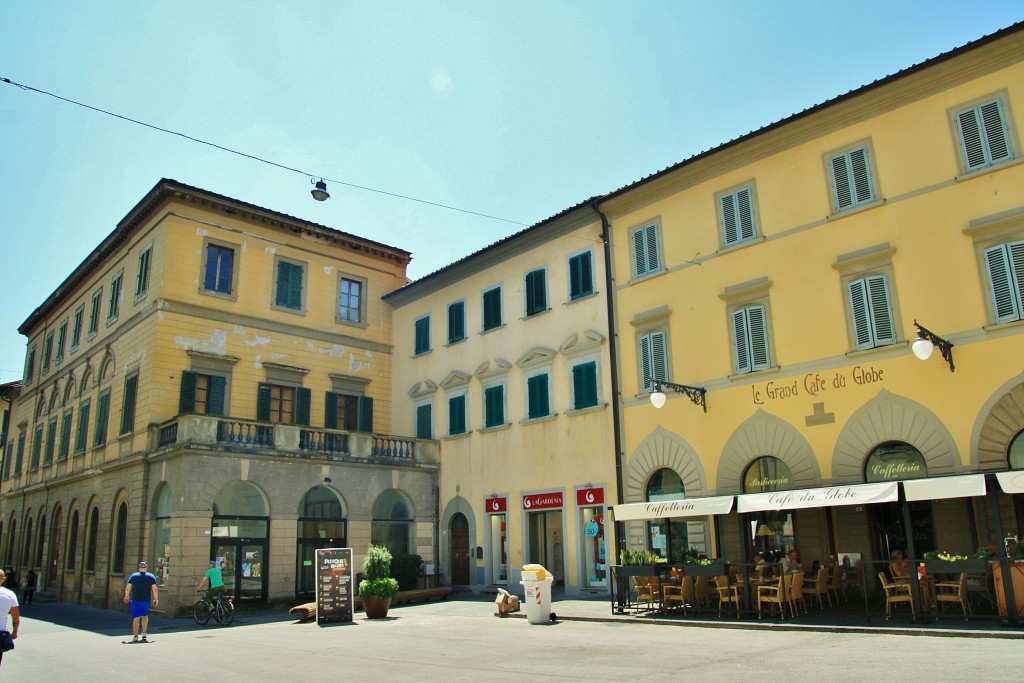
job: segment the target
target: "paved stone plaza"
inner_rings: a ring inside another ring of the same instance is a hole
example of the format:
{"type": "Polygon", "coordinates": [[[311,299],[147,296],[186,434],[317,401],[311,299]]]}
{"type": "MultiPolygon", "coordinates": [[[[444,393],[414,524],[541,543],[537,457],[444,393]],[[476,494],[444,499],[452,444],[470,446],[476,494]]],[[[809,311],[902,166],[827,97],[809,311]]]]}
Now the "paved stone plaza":
{"type": "Polygon", "coordinates": [[[155,617],[150,627],[151,645],[122,645],[130,630],[127,613],[45,602],[24,607],[21,634],[15,651],[5,656],[0,672],[2,681],[75,681],[120,682],[195,681],[390,680],[445,681],[534,680],[747,680],[758,681],[853,680],[885,676],[905,682],[971,680],[1020,681],[1023,631],[1010,629],[995,637],[984,631],[957,637],[950,634],[916,635],[783,630],[766,626],[718,628],[611,618],[605,601],[556,601],[552,607],[568,617],[551,624],[531,625],[521,615],[496,619],[492,604],[479,599],[453,600],[395,607],[386,621],[366,621],[359,612],[353,624],[329,627],[298,623],[282,612],[240,613],[233,627],[199,626],[188,620],[155,617]]]}

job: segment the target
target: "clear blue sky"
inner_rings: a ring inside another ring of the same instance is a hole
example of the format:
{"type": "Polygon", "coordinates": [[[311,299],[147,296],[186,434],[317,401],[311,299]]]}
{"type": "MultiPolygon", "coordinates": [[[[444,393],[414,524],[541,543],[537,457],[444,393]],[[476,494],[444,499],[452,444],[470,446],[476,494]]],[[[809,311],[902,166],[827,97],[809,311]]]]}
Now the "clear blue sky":
{"type": "Polygon", "coordinates": [[[0,18],[0,77],[322,176],[508,219],[501,222],[332,184],[330,201],[311,200],[309,178],[0,83],[0,240],[4,278],[0,303],[0,383],[21,378],[26,340],[16,329],[160,178],[166,177],[408,250],[414,258],[408,274],[415,279],[592,196],[613,190],[719,144],[1024,19],[1022,0],[978,2],[863,0],[856,2],[525,0],[272,2],[255,0],[40,0],[7,3],[0,18]]]}

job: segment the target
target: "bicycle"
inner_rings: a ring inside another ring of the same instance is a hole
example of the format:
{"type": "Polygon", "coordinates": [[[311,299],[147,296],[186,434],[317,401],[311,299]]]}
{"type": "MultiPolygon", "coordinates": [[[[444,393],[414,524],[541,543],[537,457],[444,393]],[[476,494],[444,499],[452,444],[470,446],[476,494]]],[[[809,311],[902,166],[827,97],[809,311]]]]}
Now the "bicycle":
{"type": "Polygon", "coordinates": [[[229,626],[233,622],[234,616],[233,600],[222,593],[211,602],[207,596],[208,590],[202,590],[203,595],[193,607],[193,616],[197,624],[204,625],[208,623],[212,615],[218,623],[224,626],[229,626]]]}

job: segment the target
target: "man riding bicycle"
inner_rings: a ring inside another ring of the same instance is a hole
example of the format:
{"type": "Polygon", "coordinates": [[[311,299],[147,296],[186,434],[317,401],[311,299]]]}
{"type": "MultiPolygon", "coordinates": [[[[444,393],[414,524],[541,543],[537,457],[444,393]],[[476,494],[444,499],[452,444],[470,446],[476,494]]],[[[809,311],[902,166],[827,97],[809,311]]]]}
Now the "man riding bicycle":
{"type": "Polygon", "coordinates": [[[205,573],[196,593],[203,591],[206,586],[210,587],[205,598],[211,606],[221,599],[225,590],[222,571],[222,563],[215,559],[210,562],[210,569],[205,573]]]}

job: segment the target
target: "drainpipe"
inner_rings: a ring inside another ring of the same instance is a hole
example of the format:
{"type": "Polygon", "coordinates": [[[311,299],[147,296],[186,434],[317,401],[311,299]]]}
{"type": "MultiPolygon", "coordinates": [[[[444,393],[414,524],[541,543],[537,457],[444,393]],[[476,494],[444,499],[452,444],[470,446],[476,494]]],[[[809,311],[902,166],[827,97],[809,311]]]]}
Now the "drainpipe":
{"type": "MultiPolygon", "coordinates": [[[[602,226],[601,233],[603,246],[607,313],[607,322],[609,334],[609,368],[611,379],[610,391],[613,398],[611,403],[613,420],[613,446],[615,457],[616,489],[616,497],[618,505],[624,503],[624,493],[622,463],[622,449],[620,395],[617,358],[617,334],[615,324],[615,310],[613,292],[614,280],[611,267],[610,224],[608,218],[599,208],[599,200],[592,200],[590,204],[592,210],[600,217],[602,226]]],[[[617,563],[622,552],[625,548],[625,524],[615,521],[615,552],[613,564],[617,563]]]]}

